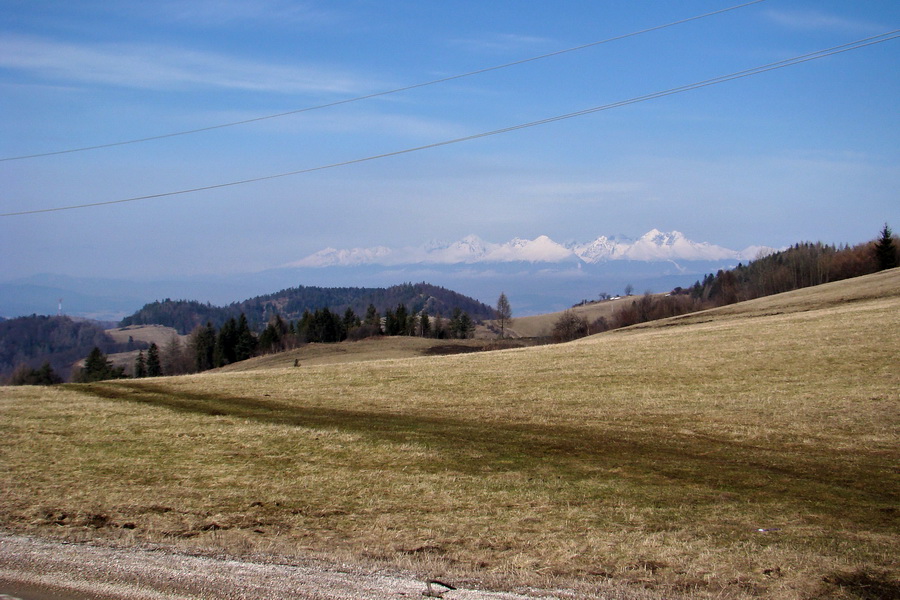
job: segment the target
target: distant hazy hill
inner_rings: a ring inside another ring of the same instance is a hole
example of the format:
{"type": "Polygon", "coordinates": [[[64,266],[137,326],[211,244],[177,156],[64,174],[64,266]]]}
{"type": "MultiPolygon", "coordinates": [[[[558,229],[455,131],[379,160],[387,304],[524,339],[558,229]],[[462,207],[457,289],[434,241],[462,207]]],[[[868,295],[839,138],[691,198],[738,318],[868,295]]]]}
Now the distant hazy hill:
{"type": "Polygon", "coordinates": [[[5,380],[17,366],[25,364],[32,368],[38,368],[47,361],[59,375],[65,379],[69,378],[72,364],[86,356],[94,347],[98,347],[105,353],[121,352],[148,346],[139,342],[127,343],[118,343],[112,338],[95,322],[83,321],[76,321],[64,316],[33,316],[0,321],[0,381],[5,380]]]}
{"type": "Polygon", "coordinates": [[[120,326],[156,324],[172,327],[185,335],[195,327],[209,322],[218,327],[230,318],[245,314],[253,328],[263,325],[276,313],[289,320],[299,319],[304,311],[325,308],[342,314],[349,307],[359,316],[364,316],[369,305],[373,304],[381,314],[402,304],[414,313],[425,309],[431,315],[439,313],[448,317],[457,307],[476,319],[488,319],[493,317],[493,309],[481,302],[448,289],[424,283],[412,284],[408,283],[386,288],[336,287],[317,287],[305,286],[284,289],[275,293],[256,297],[224,307],[192,301],[168,299],[151,303],[121,321],[120,326]]]}

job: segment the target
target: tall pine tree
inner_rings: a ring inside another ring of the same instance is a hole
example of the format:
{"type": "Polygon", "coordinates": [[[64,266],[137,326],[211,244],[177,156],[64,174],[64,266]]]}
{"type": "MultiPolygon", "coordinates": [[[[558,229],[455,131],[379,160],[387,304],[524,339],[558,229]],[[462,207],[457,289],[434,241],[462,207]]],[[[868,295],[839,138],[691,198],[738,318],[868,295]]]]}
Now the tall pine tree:
{"type": "Polygon", "coordinates": [[[361,326],[361,321],[352,309],[353,308],[348,307],[345,312],[342,321],[343,329],[345,333],[349,332],[357,327],[361,326]]]}
{"type": "Polygon", "coordinates": [[[419,335],[424,338],[430,337],[431,333],[431,325],[430,318],[426,311],[423,309],[419,316],[419,335]]]}
{"type": "Polygon", "coordinates": [[[371,326],[380,330],[381,326],[381,321],[380,316],[374,304],[370,303],[367,309],[365,318],[364,323],[369,326],[371,326]]]}
{"type": "Polygon", "coordinates": [[[875,252],[879,270],[883,270],[893,268],[898,266],[898,262],[897,249],[894,243],[893,233],[886,222],[881,232],[881,236],[875,245],[875,252]]]}
{"type": "Polygon", "coordinates": [[[255,354],[257,345],[257,340],[250,329],[245,314],[241,312],[237,326],[237,339],[235,347],[235,361],[240,361],[249,359],[255,354]]]}
{"type": "Polygon", "coordinates": [[[138,355],[135,361],[134,368],[134,378],[143,378],[147,376],[147,373],[145,357],[143,351],[141,350],[138,355]]]}
{"type": "Polygon", "coordinates": [[[112,379],[120,379],[126,377],[123,367],[114,367],[112,363],[102,351],[98,347],[94,347],[86,359],[84,366],[76,375],[74,379],[76,383],[86,383],[112,379]]]}
{"type": "Polygon", "coordinates": [[[211,322],[207,322],[206,327],[198,327],[192,334],[192,345],[194,352],[194,356],[196,363],[196,371],[201,372],[215,367],[214,358],[216,338],[216,332],[211,322]]]}
{"type": "Polygon", "coordinates": [[[216,366],[219,367],[236,362],[236,352],[238,341],[238,324],[233,317],[226,321],[220,329],[217,336],[214,354],[214,361],[216,366]]]}
{"type": "Polygon", "coordinates": [[[456,307],[453,312],[448,328],[449,333],[452,338],[461,339],[466,339],[472,336],[474,332],[475,326],[469,314],[456,307]]]}
{"type": "Polygon", "coordinates": [[[158,377],[162,375],[162,370],[159,349],[156,343],[151,343],[147,354],[146,371],[147,377],[158,377]]]}

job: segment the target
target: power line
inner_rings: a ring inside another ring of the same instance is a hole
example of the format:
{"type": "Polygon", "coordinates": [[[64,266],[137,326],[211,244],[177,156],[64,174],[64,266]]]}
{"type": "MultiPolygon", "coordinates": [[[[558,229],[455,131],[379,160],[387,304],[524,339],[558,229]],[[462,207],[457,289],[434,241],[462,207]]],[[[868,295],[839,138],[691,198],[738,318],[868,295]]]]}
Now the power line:
{"type": "Polygon", "coordinates": [[[697,82],[578,111],[458,138],[400,150],[282,173],[187,189],[107,201],[6,213],[1,213],[0,217],[9,217],[126,203],[231,187],[352,165],[489,137],[556,122],[664,97],[752,76],[771,71],[788,67],[900,38],[900,28],[886,33],[810,53],[697,82]]]}
{"type": "Polygon", "coordinates": [[[511,62],[403,87],[299,109],[232,122],[188,130],[122,141],[33,154],[0,158],[0,162],[14,161],[95,150],[183,136],[258,122],[361,101],[403,92],[469,77],[549,58],[645,34],[728,12],[766,1],[767,0],[753,0],[741,4],[610,38],[511,62]]]}

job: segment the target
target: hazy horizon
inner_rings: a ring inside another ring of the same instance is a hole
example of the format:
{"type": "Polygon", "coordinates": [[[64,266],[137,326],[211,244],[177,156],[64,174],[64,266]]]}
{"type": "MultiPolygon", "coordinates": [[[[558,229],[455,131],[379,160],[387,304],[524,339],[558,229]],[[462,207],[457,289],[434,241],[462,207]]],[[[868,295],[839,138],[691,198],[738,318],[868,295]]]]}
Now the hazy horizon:
{"type": "Polygon", "coordinates": [[[11,3],[0,18],[0,227],[0,282],[49,273],[78,277],[151,280],[232,278],[279,268],[325,248],[414,247],[433,239],[457,240],[471,234],[492,242],[546,235],[556,241],[591,240],[599,234],[638,237],[653,227],[726,248],[781,247],[806,240],[849,245],[874,238],[884,221],[900,228],[899,72],[900,40],[889,38],[900,25],[900,4],[886,0],[861,3],[803,0],[652,2],[598,3],[579,0],[563,6],[498,2],[338,4],[315,1],[270,0],[181,2],[53,3],[11,3]],[[868,45],[736,79],[730,76],[861,40],[868,45]],[[98,203],[103,205],[58,211],[54,209],[98,203]]]}

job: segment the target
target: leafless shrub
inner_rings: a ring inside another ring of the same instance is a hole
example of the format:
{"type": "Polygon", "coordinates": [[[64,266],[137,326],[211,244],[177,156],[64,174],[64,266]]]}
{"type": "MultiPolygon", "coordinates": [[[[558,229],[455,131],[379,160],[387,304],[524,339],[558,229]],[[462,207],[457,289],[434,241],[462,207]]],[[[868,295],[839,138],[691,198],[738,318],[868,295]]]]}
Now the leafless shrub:
{"type": "Polygon", "coordinates": [[[551,333],[551,337],[554,342],[565,342],[574,340],[589,335],[590,331],[589,323],[585,317],[581,316],[570,310],[566,310],[557,320],[554,324],[551,333]]]}

